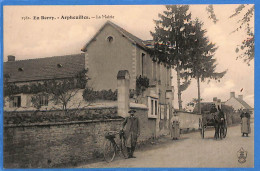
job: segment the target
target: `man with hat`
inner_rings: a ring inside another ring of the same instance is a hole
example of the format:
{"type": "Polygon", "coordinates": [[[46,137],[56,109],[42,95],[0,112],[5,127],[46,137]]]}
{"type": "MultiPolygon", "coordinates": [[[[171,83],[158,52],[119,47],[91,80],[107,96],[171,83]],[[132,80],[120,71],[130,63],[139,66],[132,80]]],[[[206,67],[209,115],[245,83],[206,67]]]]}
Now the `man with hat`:
{"type": "Polygon", "coordinates": [[[130,115],[130,116],[125,118],[125,119],[122,125],[122,129],[124,130],[126,141],[126,145],[128,153],[128,158],[136,158],[133,155],[136,145],[138,136],[140,135],[140,129],[139,122],[138,118],[134,116],[135,110],[131,110],[128,112],[130,115]]]}

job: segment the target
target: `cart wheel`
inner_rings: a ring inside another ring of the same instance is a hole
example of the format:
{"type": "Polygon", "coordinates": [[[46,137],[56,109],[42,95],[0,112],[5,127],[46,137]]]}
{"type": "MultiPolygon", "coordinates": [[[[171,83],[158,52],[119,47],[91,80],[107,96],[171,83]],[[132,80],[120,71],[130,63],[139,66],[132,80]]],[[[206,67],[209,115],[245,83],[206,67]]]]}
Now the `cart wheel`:
{"type": "Polygon", "coordinates": [[[104,146],[103,152],[104,154],[104,159],[108,162],[112,162],[114,159],[116,152],[116,147],[110,140],[106,139],[104,146]]]}

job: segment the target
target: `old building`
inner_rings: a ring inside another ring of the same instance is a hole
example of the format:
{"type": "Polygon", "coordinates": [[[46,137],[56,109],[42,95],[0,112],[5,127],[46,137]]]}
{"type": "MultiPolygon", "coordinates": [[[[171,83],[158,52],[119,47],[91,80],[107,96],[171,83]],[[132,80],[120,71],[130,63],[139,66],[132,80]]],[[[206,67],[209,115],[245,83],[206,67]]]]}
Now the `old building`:
{"type": "Polygon", "coordinates": [[[137,98],[138,102],[149,106],[149,116],[157,118],[160,109],[167,111],[172,107],[173,93],[173,88],[171,84],[171,71],[170,67],[162,63],[158,63],[150,48],[151,46],[151,41],[144,41],[138,38],[117,25],[109,21],[108,20],[82,49],[85,54],[86,66],[89,70],[90,84],[97,90],[110,89],[115,90],[117,87],[116,76],[119,70],[128,70],[130,77],[130,89],[136,89],[136,81],[138,77],[147,77],[149,80],[149,88],[145,90],[142,95],[143,98],[137,98]]]}
{"type": "MultiPolygon", "coordinates": [[[[52,79],[59,79],[68,78],[75,75],[79,70],[88,69],[88,75],[91,79],[88,84],[91,87],[96,91],[107,90],[111,89],[114,92],[117,88],[117,75],[119,70],[128,70],[130,77],[130,90],[134,91],[137,89],[136,84],[138,78],[146,78],[149,82],[149,87],[147,87],[137,96],[136,94],[132,96],[131,102],[139,103],[147,105],[149,108],[149,116],[152,118],[158,118],[161,110],[163,111],[167,111],[168,115],[172,106],[173,94],[173,88],[171,85],[171,68],[165,64],[157,62],[150,47],[152,41],[143,41],[110,21],[107,21],[98,31],[90,41],[81,49],[85,54],[52,57],[26,60],[15,60],[15,56],[9,56],[8,61],[4,63],[4,74],[9,76],[8,82],[18,85],[22,85],[32,83],[39,83],[45,80],[52,79]]],[[[14,96],[13,99],[5,104],[5,110],[10,110],[15,108],[19,108],[19,110],[25,110],[31,107],[31,96],[22,93],[14,96]]],[[[43,97],[42,102],[45,109],[50,109],[51,105],[45,97],[43,97]]],[[[77,98],[81,98],[79,94],[77,98]]]]}
{"type": "MultiPolygon", "coordinates": [[[[32,106],[31,98],[33,94],[25,90],[23,92],[21,87],[26,87],[26,85],[35,85],[42,84],[44,81],[53,79],[58,80],[75,77],[76,74],[85,69],[85,58],[84,54],[78,54],[74,55],[60,56],[53,57],[33,59],[23,60],[15,60],[15,56],[8,56],[8,61],[4,63],[4,75],[7,83],[12,84],[20,87],[20,90],[18,94],[14,94],[11,98],[5,96],[5,104],[4,109],[5,111],[20,110],[36,110],[32,106]]],[[[54,105],[49,100],[47,96],[42,96],[40,100],[41,106],[42,104],[42,109],[51,109],[54,105]]]]}
{"type": "Polygon", "coordinates": [[[235,92],[230,92],[230,97],[225,103],[225,104],[233,107],[236,111],[246,109],[250,111],[252,114],[254,110],[248,103],[246,103],[243,99],[243,95],[238,95],[238,97],[235,96],[235,92]]]}
{"type": "MultiPolygon", "coordinates": [[[[173,87],[171,84],[171,68],[166,64],[158,62],[152,50],[152,41],[143,41],[110,21],[107,21],[97,32],[89,42],[81,49],[85,53],[74,55],[61,56],[24,60],[16,60],[14,56],[9,56],[8,61],[4,63],[4,75],[8,76],[7,82],[20,86],[41,83],[47,80],[53,79],[58,80],[72,77],[83,69],[88,69],[87,77],[89,77],[88,86],[95,91],[99,91],[110,90],[114,92],[118,90],[118,84],[117,77],[120,71],[127,71],[129,74],[129,107],[136,107],[141,106],[147,109],[147,116],[152,122],[157,132],[165,126],[168,127],[168,123],[172,112],[173,104],[173,87]]],[[[21,92],[8,99],[6,97],[4,111],[36,110],[32,104],[32,93],[21,92]]],[[[46,96],[42,96],[40,99],[41,110],[51,110],[56,109],[57,105],[46,96]]],[[[84,88],[78,90],[76,95],[71,98],[68,105],[74,107],[80,103],[83,107],[85,102],[82,96],[84,88]]],[[[117,101],[109,102],[100,100],[98,105],[96,102],[90,105],[118,106],[117,101]]]]}

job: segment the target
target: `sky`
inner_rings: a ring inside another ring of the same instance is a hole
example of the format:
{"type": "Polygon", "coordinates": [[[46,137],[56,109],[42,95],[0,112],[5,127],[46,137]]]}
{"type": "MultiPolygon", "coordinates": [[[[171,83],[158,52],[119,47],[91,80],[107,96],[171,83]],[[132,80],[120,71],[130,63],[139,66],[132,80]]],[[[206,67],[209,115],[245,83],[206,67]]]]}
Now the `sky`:
{"type": "MultiPolygon", "coordinates": [[[[146,5],[104,6],[91,6],[4,6],[4,61],[7,61],[7,56],[12,55],[16,56],[16,60],[20,60],[82,53],[81,49],[94,35],[107,20],[104,18],[98,19],[98,16],[106,15],[113,16],[108,19],[136,36],[144,40],[151,40],[150,31],[154,31],[154,19],[158,19],[158,13],[162,13],[166,6],[150,5],[146,5]],[[92,19],[73,20],[61,19],[64,16],[77,16],[80,15],[87,16],[92,19]],[[48,17],[55,17],[55,20],[48,19],[41,19],[41,16],[48,17]],[[39,21],[33,18],[39,17],[39,21]]],[[[241,15],[236,18],[229,19],[229,16],[233,14],[237,5],[214,5],[216,15],[219,21],[215,25],[208,17],[206,10],[206,5],[190,5],[190,10],[193,19],[197,18],[204,23],[204,27],[211,42],[215,43],[218,47],[215,56],[218,64],[217,69],[218,72],[229,70],[220,82],[211,81],[209,84],[206,82],[201,84],[201,96],[204,101],[212,101],[213,97],[217,97],[223,101],[229,100],[230,92],[233,91],[237,94],[242,94],[246,102],[253,107],[254,105],[254,61],[251,62],[249,66],[241,60],[236,60],[237,54],[235,51],[236,47],[246,38],[245,31],[241,30],[234,33],[230,33],[238,27],[237,21],[241,15]],[[239,91],[243,88],[242,92],[239,91]]],[[[197,87],[196,80],[192,80],[192,82],[188,89],[182,93],[183,106],[190,102],[193,98],[197,98],[197,87]]],[[[177,93],[176,79],[176,74],[173,70],[173,84],[177,93]]],[[[177,94],[175,92],[174,106],[178,109],[177,94]]],[[[250,25],[254,25],[253,20],[250,25]]]]}

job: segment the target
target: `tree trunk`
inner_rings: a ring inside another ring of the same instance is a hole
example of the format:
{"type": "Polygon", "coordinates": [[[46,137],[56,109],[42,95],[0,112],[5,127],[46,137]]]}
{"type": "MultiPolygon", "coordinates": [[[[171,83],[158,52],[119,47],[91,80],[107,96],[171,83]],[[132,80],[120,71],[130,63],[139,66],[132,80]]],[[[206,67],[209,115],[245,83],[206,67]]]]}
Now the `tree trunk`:
{"type": "Polygon", "coordinates": [[[180,81],[180,71],[178,66],[176,67],[177,75],[177,80],[178,94],[178,98],[179,110],[182,110],[182,103],[181,96],[180,81]]]}
{"type": "Polygon", "coordinates": [[[197,77],[197,81],[198,91],[198,113],[201,114],[201,101],[200,98],[201,100],[200,93],[200,81],[199,77],[197,77]]]}

